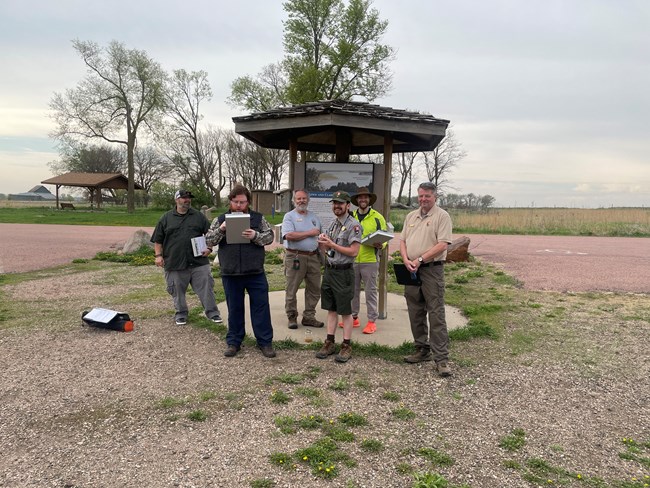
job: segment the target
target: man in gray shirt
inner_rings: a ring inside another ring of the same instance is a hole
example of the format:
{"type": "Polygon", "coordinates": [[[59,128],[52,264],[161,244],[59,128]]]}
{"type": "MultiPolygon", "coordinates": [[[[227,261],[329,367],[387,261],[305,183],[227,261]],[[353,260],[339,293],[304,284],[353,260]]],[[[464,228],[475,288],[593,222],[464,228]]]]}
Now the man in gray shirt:
{"type": "Polygon", "coordinates": [[[308,210],[309,194],[304,190],[295,190],[293,196],[294,210],[286,213],[283,219],[281,232],[285,249],[285,256],[284,261],[286,281],[285,311],[287,315],[289,329],[298,329],[297,319],[298,315],[296,294],[301,282],[305,281],[305,305],[302,321],[302,326],[323,327],[324,323],[317,320],[315,316],[317,303],[320,299],[321,267],[317,239],[322,230],[321,221],[315,213],[308,210]]]}

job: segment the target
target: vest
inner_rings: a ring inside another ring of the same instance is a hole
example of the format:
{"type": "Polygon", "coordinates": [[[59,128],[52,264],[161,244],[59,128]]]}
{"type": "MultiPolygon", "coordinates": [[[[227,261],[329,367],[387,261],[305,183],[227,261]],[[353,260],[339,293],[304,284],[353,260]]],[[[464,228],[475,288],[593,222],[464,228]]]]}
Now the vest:
{"type": "MultiPolygon", "coordinates": [[[[239,244],[228,244],[225,236],[219,243],[218,252],[218,256],[221,269],[221,274],[225,276],[250,275],[264,273],[265,250],[264,246],[259,246],[253,243],[239,244]]],[[[251,229],[260,232],[263,214],[249,210],[251,229]]],[[[225,213],[218,217],[219,226],[225,221],[225,213]]]]}

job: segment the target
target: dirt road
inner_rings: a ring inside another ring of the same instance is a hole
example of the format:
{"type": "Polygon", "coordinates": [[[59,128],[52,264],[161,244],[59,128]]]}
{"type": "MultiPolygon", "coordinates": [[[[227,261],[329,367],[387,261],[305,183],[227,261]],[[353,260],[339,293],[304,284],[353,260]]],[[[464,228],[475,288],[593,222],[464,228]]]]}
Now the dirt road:
{"type": "MultiPolygon", "coordinates": [[[[650,239],[640,238],[576,237],[489,235],[471,235],[470,253],[483,261],[502,267],[504,271],[520,280],[526,289],[557,291],[604,291],[650,293],[650,239]]],[[[76,258],[92,258],[98,251],[119,249],[138,227],[81,226],[63,225],[0,224],[0,273],[9,273],[30,271],[67,263],[76,258]]],[[[391,252],[396,249],[398,240],[394,239],[391,246],[391,252]]],[[[151,234],[153,228],[141,228],[151,234]]]]}

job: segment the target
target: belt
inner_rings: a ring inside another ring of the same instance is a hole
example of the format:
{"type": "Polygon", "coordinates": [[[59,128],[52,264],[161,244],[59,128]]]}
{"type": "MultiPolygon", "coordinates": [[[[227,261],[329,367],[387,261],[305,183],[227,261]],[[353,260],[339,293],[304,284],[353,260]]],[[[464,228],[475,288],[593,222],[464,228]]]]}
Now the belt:
{"type": "Polygon", "coordinates": [[[420,268],[424,267],[433,266],[439,266],[444,264],[444,261],[434,261],[432,262],[424,263],[420,264],[420,268]]]}
{"type": "Polygon", "coordinates": [[[327,267],[329,268],[339,270],[345,270],[350,269],[353,267],[353,263],[339,264],[329,264],[328,262],[327,267]]]}
{"type": "Polygon", "coordinates": [[[314,255],[318,254],[318,251],[317,250],[313,251],[306,251],[290,249],[287,249],[287,252],[293,253],[301,255],[314,255]]]}

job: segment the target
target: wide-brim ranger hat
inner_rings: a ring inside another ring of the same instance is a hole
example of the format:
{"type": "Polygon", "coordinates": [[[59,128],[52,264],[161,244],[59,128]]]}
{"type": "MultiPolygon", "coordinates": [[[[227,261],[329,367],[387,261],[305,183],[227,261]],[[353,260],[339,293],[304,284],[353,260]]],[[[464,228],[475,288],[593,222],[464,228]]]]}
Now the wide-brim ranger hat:
{"type": "Polygon", "coordinates": [[[330,201],[330,202],[334,202],[332,201],[343,203],[349,203],[351,200],[349,193],[348,193],[344,191],[337,191],[332,194],[332,197],[330,201]]]}
{"type": "Polygon", "coordinates": [[[370,192],[368,188],[367,187],[363,187],[359,189],[355,195],[351,197],[351,202],[356,206],[358,206],[358,197],[362,195],[368,195],[370,199],[370,205],[372,206],[376,202],[377,198],[376,194],[370,192]]]}
{"type": "Polygon", "coordinates": [[[175,199],[182,198],[194,198],[191,192],[187,190],[180,189],[176,191],[175,195],[175,199]]]}

